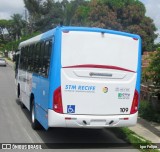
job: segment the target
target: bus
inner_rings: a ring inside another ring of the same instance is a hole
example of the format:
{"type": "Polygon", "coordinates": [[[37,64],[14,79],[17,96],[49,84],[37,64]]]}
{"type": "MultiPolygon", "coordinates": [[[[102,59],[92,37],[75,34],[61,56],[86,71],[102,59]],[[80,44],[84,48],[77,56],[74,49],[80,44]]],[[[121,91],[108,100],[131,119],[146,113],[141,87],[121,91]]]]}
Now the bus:
{"type": "Polygon", "coordinates": [[[93,27],[84,27],[58,26],[58,27],[20,43],[19,45],[18,52],[19,59],[16,64],[16,75],[17,95],[20,100],[21,106],[27,108],[31,114],[32,129],[37,129],[39,125],[43,126],[46,130],[50,127],[92,128],[121,127],[135,125],[137,121],[140,91],[141,63],[141,40],[140,36],[133,34],[122,32],[93,27]]]}

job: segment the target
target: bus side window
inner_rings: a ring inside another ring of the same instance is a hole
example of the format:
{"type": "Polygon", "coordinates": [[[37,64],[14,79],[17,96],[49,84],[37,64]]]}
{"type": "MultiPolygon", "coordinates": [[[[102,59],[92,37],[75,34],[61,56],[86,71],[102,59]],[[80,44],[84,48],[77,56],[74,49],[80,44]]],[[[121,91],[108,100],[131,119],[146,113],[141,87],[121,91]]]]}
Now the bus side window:
{"type": "Polygon", "coordinates": [[[40,74],[41,68],[41,43],[38,43],[37,46],[37,73],[40,74]]]}
{"type": "Polygon", "coordinates": [[[39,53],[40,47],[40,43],[37,43],[35,46],[35,57],[34,62],[35,60],[34,68],[34,72],[37,73],[39,72],[39,53]]]}
{"type": "Polygon", "coordinates": [[[23,64],[24,58],[24,48],[21,48],[20,60],[20,64],[19,68],[22,69],[23,69],[24,62],[23,64]]]}
{"type": "MultiPolygon", "coordinates": [[[[19,58],[19,53],[18,53],[16,54],[15,55],[15,78],[17,78],[18,70],[19,58]]],[[[20,50],[16,51],[19,52],[19,51],[20,50]]]]}
{"type": "Polygon", "coordinates": [[[28,55],[28,58],[27,71],[31,72],[31,67],[32,61],[31,56],[32,58],[31,46],[28,46],[28,53],[27,51],[28,55]]]}
{"type": "Polygon", "coordinates": [[[23,52],[24,56],[23,67],[24,70],[27,70],[28,62],[28,46],[25,46],[24,49],[24,54],[23,52]]]}
{"type": "Polygon", "coordinates": [[[45,72],[43,68],[43,61],[45,48],[45,42],[43,41],[39,44],[41,45],[40,54],[39,53],[40,57],[40,61],[39,66],[40,66],[39,70],[39,74],[43,76],[46,76],[44,74],[45,72]]]}
{"type": "Polygon", "coordinates": [[[34,72],[35,72],[35,45],[33,45],[35,44],[31,45],[31,71],[34,72]]]}
{"type": "Polygon", "coordinates": [[[50,60],[51,53],[52,47],[52,42],[53,41],[49,40],[47,42],[46,40],[44,52],[43,63],[42,70],[43,68],[43,75],[46,77],[48,77],[49,72],[50,60]]]}

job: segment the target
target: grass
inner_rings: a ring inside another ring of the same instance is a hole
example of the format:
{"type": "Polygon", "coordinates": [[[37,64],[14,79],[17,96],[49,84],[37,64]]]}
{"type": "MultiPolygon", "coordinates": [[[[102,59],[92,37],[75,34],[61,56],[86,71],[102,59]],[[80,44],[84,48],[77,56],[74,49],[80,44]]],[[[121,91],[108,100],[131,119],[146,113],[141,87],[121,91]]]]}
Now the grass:
{"type": "Polygon", "coordinates": [[[140,148],[143,146],[144,147],[148,145],[155,145],[153,144],[149,141],[138,135],[126,127],[122,127],[124,128],[111,128],[110,130],[115,134],[119,136],[119,138],[123,139],[124,140],[128,143],[131,143],[132,144],[134,148],[138,149],[143,152],[149,151],[150,152],[159,152],[159,150],[157,149],[149,149],[143,148],[145,149],[140,148]]]}
{"type": "Polygon", "coordinates": [[[149,121],[160,123],[160,113],[159,113],[154,110],[153,109],[151,103],[147,101],[141,101],[140,104],[139,111],[139,115],[140,117],[145,119],[149,121]]]}

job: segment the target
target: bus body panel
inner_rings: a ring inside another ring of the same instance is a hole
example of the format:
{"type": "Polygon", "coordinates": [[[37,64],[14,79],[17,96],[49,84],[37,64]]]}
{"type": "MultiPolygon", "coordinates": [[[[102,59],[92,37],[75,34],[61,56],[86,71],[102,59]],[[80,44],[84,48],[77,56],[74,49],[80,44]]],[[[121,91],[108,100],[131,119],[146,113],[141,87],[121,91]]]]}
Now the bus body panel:
{"type": "Polygon", "coordinates": [[[138,112],[134,113],[136,114],[128,115],[110,115],[106,116],[90,115],[77,115],[65,114],[61,114],[57,113],[52,110],[49,109],[48,112],[48,123],[49,127],[64,127],[81,128],[99,128],[116,127],[132,126],[136,125],[137,121],[138,112]]]}
{"type": "Polygon", "coordinates": [[[132,35],[129,36],[121,35],[114,33],[108,33],[97,31],[71,31],[66,32],[62,32],[62,39],[61,62],[62,66],[61,73],[61,84],[62,94],[63,112],[68,114],[93,115],[113,115],[130,114],[132,104],[136,86],[137,75],[138,57],[139,39],[135,39],[132,35]]]}
{"type": "MultiPolygon", "coordinates": [[[[50,89],[49,85],[50,80],[50,76],[48,76],[48,78],[46,78],[35,73],[31,73],[27,71],[23,70],[19,70],[18,73],[17,85],[19,82],[20,86],[20,90],[21,94],[20,99],[22,103],[26,106],[28,110],[31,110],[30,100],[31,94],[35,95],[34,96],[35,110],[35,116],[36,118],[45,129],[48,129],[48,109],[50,101],[50,93],[49,89],[50,89]]],[[[35,37],[21,43],[20,43],[19,47],[20,51],[23,47],[38,43],[39,42],[44,41],[52,38],[54,43],[54,35],[55,29],[40,35],[39,35],[35,37]]],[[[54,49],[54,45],[53,44],[52,49],[54,49]]],[[[48,74],[50,75],[50,73],[48,74]]]]}
{"type": "Polygon", "coordinates": [[[130,114],[131,107],[135,90],[136,79],[137,75],[136,73],[115,70],[90,68],[80,69],[77,71],[82,74],[81,76],[77,76],[74,72],[78,70],[73,68],[69,69],[65,68],[67,69],[62,69],[61,74],[62,72],[62,84],[61,82],[62,93],[63,109],[64,113],[70,113],[68,108],[71,104],[74,108],[74,112],[71,112],[71,114],[82,114],[97,115],[130,114]],[[99,73],[108,73],[113,74],[112,78],[94,78],[89,75],[90,72],[99,73]],[[83,71],[84,72],[88,73],[87,77],[83,75],[83,71]],[[113,76],[119,77],[118,76],[119,73],[120,78],[114,78],[113,76]],[[126,109],[126,111],[122,111],[122,107],[126,109]]]}
{"type": "Polygon", "coordinates": [[[37,120],[42,124],[44,128],[48,128],[48,116],[47,118],[48,112],[49,95],[49,80],[46,78],[40,76],[36,74],[33,74],[32,83],[32,92],[34,95],[34,102],[36,106],[35,105],[36,113],[35,115],[37,120]]]}
{"type": "Polygon", "coordinates": [[[55,42],[53,47],[51,48],[53,48],[51,56],[51,60],[50,71],[53,71],[51,72],[50,73],[50,85],[49,83],[50,87],[49,92],[50,92],[49,97],[49,102],[48,107],[49,109],[53,109],[53,96],[54,92],[61,84],[61,59],[60,61],[61,57],[61,30],[60,28],[56,28],[54,35],[54,42],[55,42]]]}
{"type": "Polygon", "coordinates": [[[31,88],[32,90],[31,86],[32,87],[31,85],[32,81],[31,83],[32,79],[32,74],[28,72],[21,70],[19,70],[18,74],[18,78],[19,78],[17,83],[21,84],[20,85],[20,90],[21,94],[20,95],[20,100],[24,102],[23,103],[27,108],[28,109],[30,110],[30,105],[28,101],[30,100],[31,88]]]}

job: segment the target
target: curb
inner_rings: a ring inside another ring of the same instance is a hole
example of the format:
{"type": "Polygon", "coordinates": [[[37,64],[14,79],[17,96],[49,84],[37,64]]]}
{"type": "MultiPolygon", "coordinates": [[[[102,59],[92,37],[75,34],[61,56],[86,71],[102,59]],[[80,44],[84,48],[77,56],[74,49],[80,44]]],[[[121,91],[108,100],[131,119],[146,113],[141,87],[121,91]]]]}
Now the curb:
{"type": "Polygon", "coordinates": [[[155,126],[151,124],[153,123],[150,123],[142,118],[138,118],[138,123],[142,125],[142,126],[146,128],[153,133],[159,137],[160,137],[160,130],[158,130],[158,129],[154,127],[155,126]]]}

